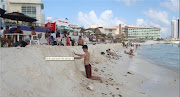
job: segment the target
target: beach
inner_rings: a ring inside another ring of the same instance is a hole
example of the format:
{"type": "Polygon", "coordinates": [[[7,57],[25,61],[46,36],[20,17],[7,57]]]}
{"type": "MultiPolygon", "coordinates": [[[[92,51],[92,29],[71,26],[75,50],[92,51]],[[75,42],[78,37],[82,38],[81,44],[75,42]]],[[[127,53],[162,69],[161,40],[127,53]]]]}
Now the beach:
{"type": "Polygon", "coordinates": [[[89,45],[90,59],[90,63],[92,66],[92,75],[98,76],[103,78],[103,83],[93,80],[87,79],[85,76],[85,72],[83,63],[83,59],[79,60],[71,61],[45,61],[45,57],[74,57],[73,52],[84,54],[81,46],[61,46],[39,45],[27,46],[24,48],[0,48],[0,53],[1,57],[0,64],[0,76],[1,74],[0,83],[0,97],[179,97],[179,71],[175,71],[173,70],[148,61],[146,60],[135,52],[135,56],[131,56],[124,54],[124,50],[129,50],[122,47],[122,44],[98,44],[94,45],[89,45]],[[113,50],[118,51],[122,57],[118,60],[110,59],[103,55],[101,55],[101,52],[105,52],[105,50],[109,48],[113,50]],[[87,89],[88,86],[92,87],[92,91],[87,89]]]}

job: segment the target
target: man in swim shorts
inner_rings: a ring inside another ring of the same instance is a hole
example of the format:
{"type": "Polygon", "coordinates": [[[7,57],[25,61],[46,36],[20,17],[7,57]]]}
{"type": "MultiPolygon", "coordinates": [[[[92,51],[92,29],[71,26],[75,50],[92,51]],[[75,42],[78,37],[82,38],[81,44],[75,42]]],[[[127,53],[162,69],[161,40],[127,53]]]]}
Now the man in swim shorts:
{"type": "Polygon", "coordinates": [[[85,53],[86,54],[79,54],[73,53],[78,56],[80,57],[74,57],[74,59],[80,59],[84,58],[84,65],[86,73],[86,77],[93,80],[100,80],[102,83],[102,79],[100,77],[92,76],[91,67],[91,65],[89,63],[90,57],[90,53],[88,51],[88,46],[87,45],[83,45],[82,48],[85,53]]]}

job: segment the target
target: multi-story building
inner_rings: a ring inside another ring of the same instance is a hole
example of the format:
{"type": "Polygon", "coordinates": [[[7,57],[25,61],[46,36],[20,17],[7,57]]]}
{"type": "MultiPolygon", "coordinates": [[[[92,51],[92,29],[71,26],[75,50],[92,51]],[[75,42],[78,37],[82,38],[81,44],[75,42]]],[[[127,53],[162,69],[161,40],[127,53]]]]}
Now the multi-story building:
{"type": "MultiPolygon", "coordinates": [[[[4,10],[7,10],[7,1],[5,0],[0,0],[0,8],[4,10]]],[[[0,16],[0,27],[3,26],[2,23],[2,18],[0,16]]]]}
{"type": "Polygon", "coordinates": [[[180,39],[180,31],[179,26],[180,28],[180,23],[179,19],[175,19],[177,20],[172,20],[171,23],[171,38],[174,39],[180,39]]]}
{"type": "Polygon", "coordinates": [[[87,29],[91,29],[98,28],[101,32],[103,34],[109,35],[108,34],[114,35],[119,34],[119,26],[113,27],[103,27],[99,25],[93,25],[91,26],[87,29]]]}
{"type": "Polygon", "coordinates": [[[41,0],[1,0],[1,2],[3,1],[3,3],[0,4],[1,7],[2,5],[2,8],[6,10],[7,13],[14,12],[20,12],[24,13],[24,14],[37,19],[38,21],[36,23],[41,25],[45,23],[45,16],[42,12],[42,9],[44,9],[44,6],[42,2],[41,1],[41,0]]]}
{"type": "Polygon", "coordinates": [[[6,10],[7,10],[7,0],[0,0],[0,8],[6,10]]]}
{"type": "Polygon", "coordinates": [[[171,23],[171,38],[174,39],[178,39],[179,37],[179,19],[175,20],[172,20],[171,23]]]}
{"type": "Polygon", "coordinates": [[[153,40],[158,38],[162,38],[161,37],[160,33],[161,29],[157,27],[147,27],[143,26],[145,27],[141,26],[126,26],[125,29],[125,34],[128,39],[142,39],[149,40],[153,39],[153,40]]]}
{"type": "Polygon", "coordinates": [[[180,39],[180,20],[178,18],[177,22],[178,20],[178,39],[180,39]]]}

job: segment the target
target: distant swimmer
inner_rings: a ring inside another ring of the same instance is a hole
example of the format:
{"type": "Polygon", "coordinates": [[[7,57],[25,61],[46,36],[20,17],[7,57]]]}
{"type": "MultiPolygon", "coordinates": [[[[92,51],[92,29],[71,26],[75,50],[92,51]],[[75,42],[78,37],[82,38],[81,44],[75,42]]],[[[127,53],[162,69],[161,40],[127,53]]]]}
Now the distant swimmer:
{"type": "Polygon", "coordinates": [[[92,77],[91,66],[89,62],[90,58],[90,53],[88,51],[88,46],[87,45],[83,45],[83,47],[82,48],[85,53],[86,54],[79,54],[73,53],[76,55],[80,57],[74,57],[74,59],[80,59],[84,58],[84,65],[86,73],[86,77],[93,80],[100,80],[102,83],[102,79],[99,77],[93,76],[92,77]]]}
{"type": "Polygon", "coordinates": [[[138,48],[138,44],[136,44],[136,50],[138,48]]]}

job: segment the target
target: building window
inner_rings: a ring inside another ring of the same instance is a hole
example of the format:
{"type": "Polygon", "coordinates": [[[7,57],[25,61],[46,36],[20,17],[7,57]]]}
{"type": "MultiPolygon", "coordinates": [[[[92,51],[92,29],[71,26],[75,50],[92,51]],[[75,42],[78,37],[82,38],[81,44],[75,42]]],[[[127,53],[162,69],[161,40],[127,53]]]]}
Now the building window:
{"type": "Polygon", "coordinates": [[[22,8],[22,13],[24,13],[24,14],[29,16],[33,18],[36,18],[36,7],[32,6],[24,6],[20,7],[22,8]]]}
{"type": "Polygon", "coordinates": [[[2,8],[3,9],[5,10],[5,5],[3,5],[2,8]]]}
{"type": "Polygon", "coordinates": [[[4,0],[1,0],[1,2],[4,2],[4,0]]]}

